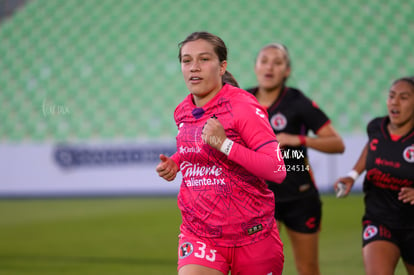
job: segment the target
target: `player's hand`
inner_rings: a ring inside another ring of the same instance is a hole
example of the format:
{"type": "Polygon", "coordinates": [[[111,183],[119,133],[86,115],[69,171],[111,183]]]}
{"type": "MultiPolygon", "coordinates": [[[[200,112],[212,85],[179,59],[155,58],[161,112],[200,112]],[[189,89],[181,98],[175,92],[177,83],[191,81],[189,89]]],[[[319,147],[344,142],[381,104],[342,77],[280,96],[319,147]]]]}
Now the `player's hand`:
{"type": "Polygon", "coordinates": [[[156,171],[160,177],[164,178],[165,180],[170,181],[174,180],[179,170],[179,168],[175,162],[169,157],[166,156],[162,154],[160,154],[160,163],[156,166],[156,171]]]}
{"type": "Polygon", "coordinates": [[[282,148],[287,146],[298,147],[302,144],[298,135],[294,135],[285,133],[280,133],[276,135],[276,137],[279,143],[282,148]]]}
{"type": "Polygon", "coordinates": [[[414,205],[414,188],[408,187],[402,187],[398,195],[398,199],[402,201],[404,203],[408,203],[412,205],[414,205]]]}
{"type": "Polygon", "coordinates": [[[221,147],[224,141],[227,137],[224,128],[220,122],[217,118],[213,117],[213,118],[208,119],[203,128],[202,133],[202,138],[204,142],[205,143],[218,150],[220,150],[221,147]]]}
{"type": "Polygon", "coordinates": [[[345,185],[345,190],[342,196],[340,197],[346,197],[350,192],[354,183],[354,180],[350,177],[341,177],[343,178],[339,178],[334,184],[334,186],[333,186],[336,193],[339,191],[339,184],[342,183],[345,185]]]}

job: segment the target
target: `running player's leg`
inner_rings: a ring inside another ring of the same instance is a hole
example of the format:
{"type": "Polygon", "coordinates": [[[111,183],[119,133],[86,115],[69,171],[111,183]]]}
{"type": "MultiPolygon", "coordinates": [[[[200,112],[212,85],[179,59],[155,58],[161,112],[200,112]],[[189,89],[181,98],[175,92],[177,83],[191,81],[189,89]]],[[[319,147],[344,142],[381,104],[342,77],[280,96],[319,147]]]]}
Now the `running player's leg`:
{"type": "MultiPolygon", "coordinates": [[[[401,231],[394,230],[383,224],[377,222],[367,216],[363,216],[363,231],[362,238],[363,244],[362,253],[365,270],[367,275],[393,275],[399,260],[402,255],[399,245],[401,242],[401,231]]],[[[406,258],[407,259],[407,254],[405,254],[406,258]]]]}
{"type": "Polygon", "coordinates": [[[223,273],[222,272],[215,269],[199,265],[193,264],[189,264],[181,267],[178,272],[179,275],[195,275],[193,274],[202,275],[228,275],[223,273]]]}
{"type": "Polygon", "coordinates": [[[285,212],[283,217],[288,236],[291,242],[296,268],[299,275],[320,275],[319,260],[319,251],[318,247],[320,226],[322,213],[322,204],[318,195],[313,195],[294,201],[285,204],[285,206],[290,210],[285,212]]]}
{"type": "Polygon", "coordinates": [[[303,233],[297,232],[287,228],[287,232],[291,242],[297,271],[301,275],[319,275],[320,273],[319,267],[318,248],[319,236],[319,232],[313,233],[303,233]]]}
{"type": "Polygon", "coordinates": [[[303,233],[295,231],[289,228],[286,228],[289,237],[292,245],[292,249],[294,256],[296,267],[298,274],[303,275],[320,275],[319,265],[318,252],[319,232],[311,233],[303,233]]]}
{"type": "Polygon", "coordinates": [[[414,231],[410,229],[405,229],[407,230],[401,230],[398,235],[400,238],[400,247],[401,257],[405,266],[408,275],[414,275],[414,231]]]}
{"type": "Polygon", "coordinates": [[[366,275],[393,275],[398,262],[400,257],[400,252],[398,247],[393,243],[388,241],[382,240],[376,240],[365,245],[362,250],[364,264],[366,275]]]}

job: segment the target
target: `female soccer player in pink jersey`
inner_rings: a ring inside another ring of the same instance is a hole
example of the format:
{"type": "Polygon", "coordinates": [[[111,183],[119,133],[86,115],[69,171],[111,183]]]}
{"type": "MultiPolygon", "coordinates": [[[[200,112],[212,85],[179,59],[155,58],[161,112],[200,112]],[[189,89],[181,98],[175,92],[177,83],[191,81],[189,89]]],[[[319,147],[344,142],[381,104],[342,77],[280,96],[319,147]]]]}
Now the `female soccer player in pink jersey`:
{"type": "Polygon", "coordinates": [[[282,274],[284,258],[283,250],[274,216],[274,196],[265,183],[265,179],[278,183],[283,181],[286,174],[284,169],[278,168],[285,165],[280,154],[277,140],[269,124],[267,114],[252,95],[243,90],[222,82],[231,75],[226,71],[227,63],[227,49],[224,42],[218,37],[208,32],[197,32],[190,34],[180,45],[179,58],[184,79],[190,93],[176,108],[174,116],[178,128],[177,143],[177,151],[171,158],[164,155],[159,156],[161,160],[156,169],[159,175],[170,182],[180,170],[183,177],[178,197],[178,205],[182,215],[182,223],[180,230],[178,256],[178,271],[179,275],[194,274],[230,274],[252,275],[282,274]]]}
{"type": "Polygon", "coordinates": [[[366,172],[363,184],[365,210],[362,220],[363,231],[362,238],[362,252],[366,275],[389,274],[394,274],[398,262],[401,257],[409,275],[414,275],[414,77],[403,77],[392,83],[387,101],[388,116],[374,118],[367,126],[368,141],[354,167],[347,175],[337,180],[334,187],[338,189],[338,183],[342,182],[346,186],[345,195],[349,193],[357,177],[364,171],[366,172]]]}

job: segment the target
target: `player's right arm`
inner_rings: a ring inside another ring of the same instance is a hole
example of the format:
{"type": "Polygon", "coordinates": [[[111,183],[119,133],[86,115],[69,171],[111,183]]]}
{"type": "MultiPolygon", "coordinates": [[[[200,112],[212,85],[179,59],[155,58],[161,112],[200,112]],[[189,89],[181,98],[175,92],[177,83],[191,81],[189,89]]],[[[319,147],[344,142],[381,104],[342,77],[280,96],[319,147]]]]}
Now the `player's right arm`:
{"type": "MultiPolygon", "coordinates": [[[[368,143],[367,143],[362,151],[360,156],[354,166],[352,170],[353,171],[354,171],[359,175],[366,170],[366,162],[368,151],[368,143]]],[[[346,187],[344,196],[348,195],[354,184],[356,179],[349,175],[348,175],[338,179],[334,184],[334,189],[336,190],[338,189],[338,185],[340,182],[345,184],[346,187]]]]}
{"type": "Polygon", "coordinates": [[[171,157],[165,156],[164,154],[160,154],[160,163],[156,166],[156,171],[160,177],[164,178],[165,180],[170,181],[174,180],[179,170],[179,167],[175,159],[175,158],[179,157],[177,152],[171,157]]]}

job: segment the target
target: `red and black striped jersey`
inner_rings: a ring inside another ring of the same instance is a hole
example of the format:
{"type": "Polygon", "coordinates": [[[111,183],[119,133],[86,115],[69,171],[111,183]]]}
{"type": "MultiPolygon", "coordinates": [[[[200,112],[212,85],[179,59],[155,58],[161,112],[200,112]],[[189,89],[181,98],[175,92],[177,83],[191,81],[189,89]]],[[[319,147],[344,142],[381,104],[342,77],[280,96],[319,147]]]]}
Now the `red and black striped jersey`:
{"type": "Polygon", "coordinates": [[[387,128],[390,121],[388,116],[373,119],[367,126],[368,138],[368,151],[366,163],[366,173],[363,185],[363,190],[365,194],[365,202],[366,214],[370,219],[374,219],[394,228],[414,228],[414,206],[398,200],[398,193],[402,187],[414,187],[414,129],[394,141],[387,128]]]}

